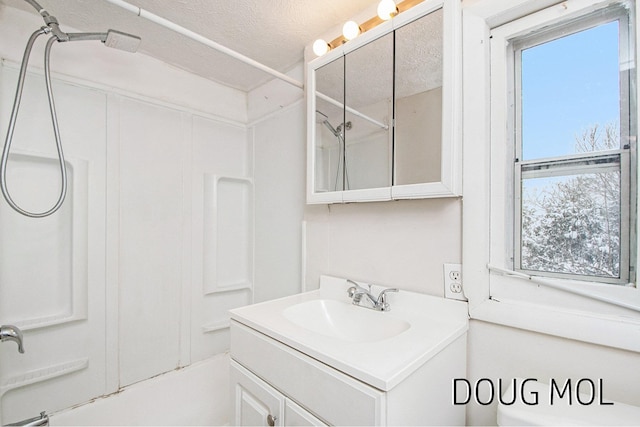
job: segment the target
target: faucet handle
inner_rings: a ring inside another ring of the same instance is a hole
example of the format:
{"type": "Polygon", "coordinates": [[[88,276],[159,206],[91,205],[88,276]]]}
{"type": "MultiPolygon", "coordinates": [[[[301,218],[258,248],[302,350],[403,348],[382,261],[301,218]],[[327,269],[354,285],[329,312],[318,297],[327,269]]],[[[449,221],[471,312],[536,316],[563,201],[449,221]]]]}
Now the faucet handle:
{"type": "Polygon", "coordinates": [[[24,353],[23,340],[23,335],[21,331],[18,327],[11,325],[2,325],[0,328],[0,343],[8,340],[16,342],[18,346],[18,350],[20,353],[24,353]]]}
{"type": "MultiPolygon", "coordinates": [[[[347,289],[347,291],[349,298],[353,298],[356,293],[363,291],[367,290],[366,289],[356,282],[350,279],[346,279],[347,283],[353,285],[347,289]]],[[[372,286],[371,284],[367,284],[368,290],[368,292],[371,292],[371,288],[372,286]]]]}
{"type": "Polygon", "coordinates": [[[388,289],[383,289],[379,294],[376,303],[376,307],[378,307],[380,311],[389,311],[390,309],[389,305],[386,300],[386,294],[390,292],[399,292],[399,288],[386,288],[388,289]]]}

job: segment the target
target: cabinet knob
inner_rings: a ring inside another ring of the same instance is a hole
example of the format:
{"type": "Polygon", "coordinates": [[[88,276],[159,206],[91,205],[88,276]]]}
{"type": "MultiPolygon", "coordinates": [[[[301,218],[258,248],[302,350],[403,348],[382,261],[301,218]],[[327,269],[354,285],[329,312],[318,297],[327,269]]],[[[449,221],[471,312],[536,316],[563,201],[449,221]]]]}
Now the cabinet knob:
{"type": "Polygon", "coordinates": [[[276,425],[275,424],[277,417],[274,416],[270,414],[267,417],[267,422],[268,426],[272,427],[276,425]]]}

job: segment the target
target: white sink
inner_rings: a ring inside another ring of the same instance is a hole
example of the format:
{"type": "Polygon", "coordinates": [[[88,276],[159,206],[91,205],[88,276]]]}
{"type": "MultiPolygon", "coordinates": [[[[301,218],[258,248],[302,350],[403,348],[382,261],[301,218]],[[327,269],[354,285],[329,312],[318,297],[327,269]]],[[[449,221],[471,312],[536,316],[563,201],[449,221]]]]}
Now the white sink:
{"type": "MultiPolygon", "coordinates": [[[[466,303],[402,290],[386,295],[391,311],[381,312],[353,305],[347,291],[351,285],[343,278],[321,276],[321,289],[231,310],[231,320],[249,327],[313,358],[381,390],[390,390],[459,337],[465,334],[468,328],[468,312],[466,303]]],[[[377,296],[383,288],[373,285],[372,293],[377,296]]]]}
{"type": "Polygon", "coordinates": [[[290,321],[312,332],[350,342],[371,342],[384,340],[399,335],[411,327],[407,321],[389,316],[385,312],[375,311],[341,301],[326,299],[315,299],[290,306],[283,311],[283,316],[290,321]]]}

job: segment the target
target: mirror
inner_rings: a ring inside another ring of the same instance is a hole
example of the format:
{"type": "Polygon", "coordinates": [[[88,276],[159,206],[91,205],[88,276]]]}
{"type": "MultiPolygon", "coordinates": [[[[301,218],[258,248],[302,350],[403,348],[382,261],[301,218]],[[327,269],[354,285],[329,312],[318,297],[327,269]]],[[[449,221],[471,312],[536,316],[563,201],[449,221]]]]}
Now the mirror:
{"type": "Polygon", "coordinates": [[[315,70],[317,95],[315,117],[316,131],[315,191],[320,192],[390,187],[392,180],[391,170],[392,142],[389,124],[392,116],[393,86],[393,34],[387,34],[315,70]]]}
{"type": "Polygon", "coordinates": [[[453,97],[458,94],[451,84],[458,69],[453,67],[454,37],[445,32],[446,20],[456,15],[446,11],[457,2],[445,0],[441,5],[427,1],[399,15],[392,24],[388,22],[309,63],[308,84],[309,120],[310,176],[308,202],[315,203],[453,196],[459,195],[459,162],[455,122],[457,101],[453,97]]]}
{"type": "Polygon", "coordinates": [[[394,185],[414,184],[440,181],[441,173],[442,117],[443,39],[443,11],[440,9],[396,30],[395,115],[395,174],[394,185]]]}
{"type": "Polygon", "coordinates": [[[325,192],[340,191],[344,189],[344,172],[342,155],[344,126],[345,118],[343,106],[344,98],[344,57],[343,56],[315,70],[317,92],[321,95],[316,99],[315,122],[315,180],[314,192],[325,192]]]}
{"type": "Polygon", "coordinates": [[[393,111],[393,34],[387,34],[345,55],[345,103],[349,108],[345,109],[346,123],[346,183],[345,190],[355,190],[386,187],[390,187],[392,183],[391,169],[392,149],[392,133],[390,127],[393,111]]]}

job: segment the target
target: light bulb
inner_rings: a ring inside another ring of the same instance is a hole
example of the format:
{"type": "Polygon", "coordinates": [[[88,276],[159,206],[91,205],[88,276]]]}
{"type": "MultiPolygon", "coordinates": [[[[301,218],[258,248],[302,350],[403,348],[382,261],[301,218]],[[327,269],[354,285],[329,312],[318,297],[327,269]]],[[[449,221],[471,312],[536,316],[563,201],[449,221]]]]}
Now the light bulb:
{"type": "Polygon", "coordinates": [[[347,40],[351,40],[358,36],[360,34],[361,30],[359,26],[356,22],[352,21],[348,21],[344,24],[343,29],[343,35],[347,40]]]}
{"type": "Polygon", "coordinates": [[[391,19],[398,11],[395,2],[392,0],[381,0],[377,8],[377,13],[380,19],[385,20],[385,21],[391,19]]]}
{"type": "Polygon", "coordinates": [[[322,39],[317,39],[313,44],[313,51],[317,56],[321,56],[327,53],[328,52],[330,47],[327,42],[322,39]]]}

